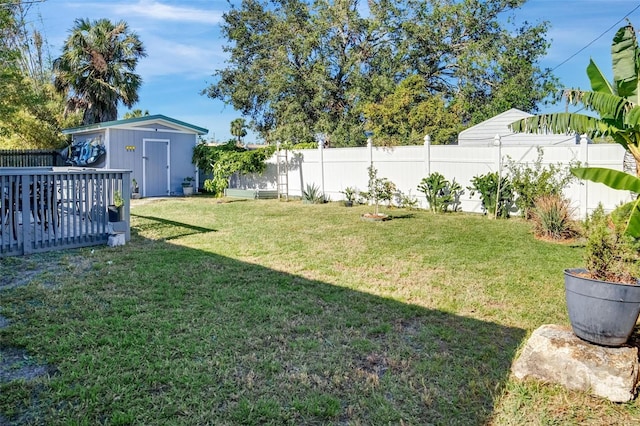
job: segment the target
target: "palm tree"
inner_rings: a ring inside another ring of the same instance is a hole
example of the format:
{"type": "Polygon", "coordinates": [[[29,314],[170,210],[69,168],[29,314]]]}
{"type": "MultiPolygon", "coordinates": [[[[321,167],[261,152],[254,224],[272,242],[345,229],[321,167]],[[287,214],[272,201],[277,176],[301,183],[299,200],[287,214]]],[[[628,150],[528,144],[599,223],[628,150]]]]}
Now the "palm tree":
{"type": "Polygon", "coordinates": [[[512,130],[518,132],[541,133],[557,133],[574,132],[580,134],[586,134],[590,137],[609,136],[633,155],[636,163],[636,175],[640,176],[640,52],[634,28],[629,24],[617,30],[612,43],[613,83],[609,82],[595,63],[591,60],[586,70],[590,81],[592,91],[570,89],[563,91],[564,98],[573,105],[582,104],[585,110],[598,113],[599,117],[575,113],[563,113],[543,114],[523,119],[511,124],[512,130]]]}
{"type": "Polygon", "coordinates": [[[135,109],[131,111],[124,114],[123,119],[140,118],[144,116],[148,116],[150,115],[148,110],[145,110],[144,112],[140,109],[135,109]]]}
{"type": "Polygon", "coordinates": [[[118,103],[121,102],[129,108],[138,101],[138,90],[142,81],[140,76],[134,72],[140,57],[146,56],[145,50],[137,35],[129,30],[128,26],[123,20],[114,24],[106,18],[91,22],[85,19],[77,19],[71,32],[64,45],[62,55],[53,62],[54,83],[57,90],[67,95],[67,112],[83,111],[83,124],[90,124],[107,121],[116,120],[118,103]]]}
{"type": "Polygon", "coordinates": [[[241,118],[237,118],[232,121],[230,131],[232,135],[236,137],[238,145],[241,143],[241,138],[247,135],[245,119],[241,118]]]}

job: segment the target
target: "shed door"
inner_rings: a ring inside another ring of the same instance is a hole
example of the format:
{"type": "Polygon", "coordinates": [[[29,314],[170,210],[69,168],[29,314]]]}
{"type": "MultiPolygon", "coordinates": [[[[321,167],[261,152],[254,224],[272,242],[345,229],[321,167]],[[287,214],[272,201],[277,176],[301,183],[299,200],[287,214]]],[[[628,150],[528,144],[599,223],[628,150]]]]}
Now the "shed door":
{"type": "Polygon", "coordinates": [[[143,170],[144,178],[142,192],[144,197],[162,196],[166,196],[170,194],[169,179],[170,174],[169,161],[169,140],[144,139],[143,144],[143,170]]]}

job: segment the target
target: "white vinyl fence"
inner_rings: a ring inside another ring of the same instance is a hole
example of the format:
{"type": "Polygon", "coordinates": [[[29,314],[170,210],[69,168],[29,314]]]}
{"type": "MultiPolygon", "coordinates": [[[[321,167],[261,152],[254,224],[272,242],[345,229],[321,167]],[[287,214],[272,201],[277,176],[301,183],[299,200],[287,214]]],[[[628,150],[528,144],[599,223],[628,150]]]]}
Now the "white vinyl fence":
{"type": "MultiPolygon", "coordinates": [[[[355,187],[366,192],[368,180],[367,168],[372,164],[378,171],[378,176],[391,180],[399,190],[416,198],[423,209],[428,205],[423,193],[416,190],[421,179],[434,172],[439,172],[449,181],[456,180],[465,190],[461,200],[461,209],[466,212],[482,212],[479,196],[470,197],[468,187],[475,176],[497,171],[506,172],[504,165],[510,160],[533,165],[538,156],[537,146],[504,146],[497,140],[494,146],[481,146],[430,145],[427,138],[423,146],[374,147],[370,143],[367,147],[353,148],[339,148],[287,151],[288,196],[300,196],[307,185],[315,185],[333,201],[344,199],[342,192],[346,187],[355,187]]],[[[580,143],[572,146],[543,146],[542,165],[561,164],[568,167],[569,163],[578,161],[583,165],[623,170],[624,149],[617,144],[589,144],[584,137],[580,143]]],[[[596,207],[600,201],[607,210],[612,210],[622,202],[632,200],[632,195],[627,192],[612,190],[601,184],[581,181],[573,184],[565,190],[565,194],[581,218],[596,207]]],[[[272,157],[268,162],[267,170],[260,176],[243,176],[233,181],[231,186],[247,189],[278,189],[277,162],[284,162],[283,153],[272,157]]]]}

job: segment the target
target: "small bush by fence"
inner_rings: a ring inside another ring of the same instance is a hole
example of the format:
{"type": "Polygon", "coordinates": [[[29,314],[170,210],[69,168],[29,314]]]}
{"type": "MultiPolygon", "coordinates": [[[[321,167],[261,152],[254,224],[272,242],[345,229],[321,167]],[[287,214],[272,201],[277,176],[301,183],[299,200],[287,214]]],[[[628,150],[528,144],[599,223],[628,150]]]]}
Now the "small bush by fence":
{"type": "Polygon", "coordinates": [[[0,167],[43,167],[64,166],[64,161],[57,150],[22,150],[12,149],[10,150],[0,150],[0,167]]]}

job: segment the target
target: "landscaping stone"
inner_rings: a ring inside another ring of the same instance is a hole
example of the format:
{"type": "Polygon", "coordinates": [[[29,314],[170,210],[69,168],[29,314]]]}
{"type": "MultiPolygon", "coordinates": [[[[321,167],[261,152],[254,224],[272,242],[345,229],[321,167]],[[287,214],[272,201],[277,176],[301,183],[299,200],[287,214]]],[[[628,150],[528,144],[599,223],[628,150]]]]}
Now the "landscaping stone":
{"type": "Polygon", "coordinates": [[[519,379],[531,378],[562,385],[569,389],[588,392],[615,402],[625,402],[633,399],[639,372],[638,347],[626,347],[612,348],[595,345],[580,339],[569,328],[556,325],[544,325],[534,331],[521,354],[512,367],[513,374],[519,379]]]}

